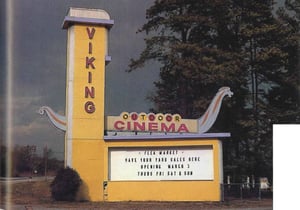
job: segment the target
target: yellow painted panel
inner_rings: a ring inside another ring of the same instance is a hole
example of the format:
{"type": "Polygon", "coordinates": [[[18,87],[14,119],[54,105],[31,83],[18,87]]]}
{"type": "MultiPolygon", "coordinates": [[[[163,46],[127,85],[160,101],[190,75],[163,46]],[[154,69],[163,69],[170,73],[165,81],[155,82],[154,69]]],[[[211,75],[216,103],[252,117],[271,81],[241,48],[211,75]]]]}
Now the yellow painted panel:
{"type": "MultiPolygon", "coordinates": [[[[85,53],[82,55],[78,55],[80,52],[80,48],[79,48],[75,55],[75,64],[74,62],[75,67],[75,71],[76,73],[80,73],[82,72],[84,73],[88,71],[95,71],[103,72],[99,70],[101,69],[105,66],[105,62],[104,57],[105,59],[105,54],[103,53],[99,53],[94,55],[95,60],[91,62],[94,66],[94,69],[90,64],[87,69],[86,66],[86,57],[90,58],[87,60],[91,59],[92,56],[90,56],[86,53],[85,53]]],[[[75,76],[77,76],[76,74],[75,76]]]]}
{"type": "Polygon", "coordinates": [[[73,102],[74,100],[74,106],[73,104],[74,109],[73,114],[73,118],[80,119],[101,119],[101,124],[103,124],[104,118],[104,106],[103,101],[101,101],[97,98],[98,99],[93,99],[87,98],[89,99],[83,99],[83,97],[74,97],[73,102]],[[90,114],[85,111],[85,105],[88,101],[92,101],[94,104],[95,108],[95,112],[90,114]]]}
{"type": "Polygon", "coordinates": [[[100,119],[89,119],[75,118],[77,119],[73,119],[73,139],[76,140],[81,140],[88,139],[99,140],[103,137],[104,131],[103,126],[98,122],[100,121],[104,121],[100,119]]]}
{"type": "Polygon", "coordinates": [[[102,141],[96,141],[87,139],[79,141],[79,140],[73,142],[73,158],[76,159],[80,160],[83,159],[103,159],[103,146],[104,142],[102,141]]]}
{"type": "Polygon", "coordinates": [[[164,140],[142,141],[131,141],[105,142],[89,140],[74,140],[73,145],[73,164],[80,174],[85,183],[89,196],[89,200],[96,201],[106,200],[109,201],[125,201],[130,200],[143,201],[148,200],[171,201],[220,201],[221,195],[220,187],[219,154],[219,147],[218,140],[198,140],[183,139],[181,140],[172,140],[168,141],[164,140]],[[167,147],[202,146],[205,145],[212,145],[214,158],[214,180],[209,181],[107,181],[108,169],[108,148],[113,147],[167,147]],[[104,180],[108,182],[105,199],[104,197],[103,184],[104,180]]]}
{"type": "MultiPolygon", "coordinates": [[[[145,147],[149,148],[154,147],[171,147],[200,146],[211,145],[213,148],[214,179],[209,181],[202,180],[192,181],[109,181],[107,188],[107,201],[126,201],[131,200],[144,201],[148,200],[171,201],[220,201],[221,197],[220,184],[219,141],[214,139],[213,140],[207,139],[206,140],[198,139],[193,140],[187,139],[181,139],[179,140],[150,140],[133,142],[136,140],[128,141],[114,141],[106,142],[108,148],[113,147],[145,147]]],[[[108,173],[108,169],[106,168],[104,173],[108,173]]],[[[107,150],[103,151],[107,154],[107,150]]]]}
{"type": "Polygon", "coordinates": [[[87,140],[78,140],[73,142],[73,158],[72,160],[73,164],[73,168],[75,168],[79,174],[84,183],[82,191],[85,191],[80,193],[83,199],[87,199],[93,201],[98,201],[103,199],[103,171],[104,165],[103,156],[104,158],[103,151],[103,142],[99,141],[87,140]]]}
{"type": "Polygon", "coordinates": [[[108,182],[107,190],[108,194],[107,197],[108,201],[127,201],[131,200],[142,201],[152,200],[165,201],[220,201],[220,186],[216,182],[208,181],[158,181],[156,182],[108,182]]]}
{"type": "MultiPolygon", "coordinates": [[[[76,48],[80,49],[81,50],[77,52],[75,56],[82,57],[85,59],[86,56],[96,56],[107,53],[106,52],[107,44],[107,34],[106,28],[99,26],[81,26],[81,25],[75,27],[76,41],[76,48]],[[88,27],[92,30],[94,27],[95,31],[94,35],[92,39],[89,39],[87,31],[86,27],[88,27]],[[89,43],[93,44],[92,45],[92,52],[93,53],[89,54],[89,43]]],[[[95,60],[101,61],[105,58],[101,57],[99,58],[95,60]]]]}
{"type": "Polygon", "coordinates": [[[74,58],[73,93],[74,93],[72,101],[73,111],[72,115],[73,121],[72,135],[74,139],[88,139],[90,138],[95,139],[102,138],[104,127],[104,104],[105,64],[106,36],[106,30],[104,27],[96,26],[89,26],[90,30],[95,29],[94,35],[92,39],[89,39],[87,31],[88,26],[78,25],[74,25],[74,32],[75,41],[74,52],[74,58]],[[86,103],[88,103],[91,102],[95,108],[95,111],[91,113],[87,113],[85,109],[86,103]],[[93,86],[95,94],[93,98],[85,95],[85,90],[87,86],[90,90],[93,86]],[[86,69],[86,57],[93,57],[96,59],[91,63],[95,66],[94,70],[91,65],[86,69]],[[93,52],[89,52],[90,49],[93,52]]]}
{"type": "MultiPolygon", "coordinates": [[[[79,26],[75,26],[74,30],[76,43],[74,51],[74,81],[73,85],[74,93],[74,99],[73,104],[75,108],[74,109],[73,118],[82,118],[87,117],[85,111],[81,112],[81,109],[76,109],[82,107],[83,107],[86,102],[89,101],[97,102],[99,112],[104,113],[104,96],[105,74],[105,51],[106,47],[102,44],[106,41],[106,29],[102,27],[91,27],[95,29],[94,37],[90,40],[88,37],[87,30],[86,31],[87,26],[79,26]],[[95,98],[85,98],[85,87],[94,87],[95,93],[95,98]],[[91,65],[86,69],[86,57],[93,57],[96,59],[91,63],[95,66],[94,70],[91,65]],[[89,43],[92,43],[92,54],[89,54],[89,43]],[[89,72],[91,72],[91,80],[89,83],[89,72]]],[[[94,113],[87,116],[93,118],[94,113]]]]}

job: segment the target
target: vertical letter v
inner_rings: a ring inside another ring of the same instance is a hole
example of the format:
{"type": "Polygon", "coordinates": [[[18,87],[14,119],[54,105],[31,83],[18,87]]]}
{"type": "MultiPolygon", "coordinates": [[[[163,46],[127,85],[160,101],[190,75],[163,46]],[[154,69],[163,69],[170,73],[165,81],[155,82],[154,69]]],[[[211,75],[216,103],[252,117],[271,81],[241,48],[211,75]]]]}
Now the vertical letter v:
{"type": "Polygon", "coordinates": [[[87,31],[89,39],[93,39],[93,37],[95,33],[95,28],[91,28],[93,29],[91,31],[89,27],[85,28],[87,29],[87,31]]]}

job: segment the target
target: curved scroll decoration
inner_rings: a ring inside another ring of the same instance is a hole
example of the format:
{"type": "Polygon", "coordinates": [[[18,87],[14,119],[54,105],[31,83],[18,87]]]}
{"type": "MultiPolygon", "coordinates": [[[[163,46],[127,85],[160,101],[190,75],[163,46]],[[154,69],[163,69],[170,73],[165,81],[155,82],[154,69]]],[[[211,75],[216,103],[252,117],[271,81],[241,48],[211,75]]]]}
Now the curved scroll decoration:
{"type": "Polygon", "coordinates": [[[198,124],[199,128],[198,129],[198,133],[204,133],[208,131],[214,123],[219,113],[219,112],[222,102],[223,99],[227,94],[230,98],[233,94],[229,87],[223,87],[219,89],[209,106],[205,113],[198,119],[198,124]]]}
{"type": "Polygon", "coordinates": [[[59,113],[54,112],[50,107],[46,106],[41,106],[39,110],[39,114],[43,115],[46,111],[46,113],[50,120],[54,125],[55,126],[60,129],[64,131],[66,131],[66,117],[58,114],[59,113]]]}
{"type": "MultiPolygon", "coordinates": [[[[209,106],[205,113],[197,120],[198,122],[198,133],[201,134],[207,132],[212,126],[214,124],[219,113],[222,102],[225,96],[227,96],[231,97],[233,94],[229,87],[223,87],[218,90],[218,91],[209,106]]],[[[59,113],[54,112],[50,107],[46,106],[42,106],[39,110],[39,112],[42,116],[46,111],[46,113],[52,123],[58,128],[64,131],[66,131],[66,117],[58,114],[59,113]]]]}

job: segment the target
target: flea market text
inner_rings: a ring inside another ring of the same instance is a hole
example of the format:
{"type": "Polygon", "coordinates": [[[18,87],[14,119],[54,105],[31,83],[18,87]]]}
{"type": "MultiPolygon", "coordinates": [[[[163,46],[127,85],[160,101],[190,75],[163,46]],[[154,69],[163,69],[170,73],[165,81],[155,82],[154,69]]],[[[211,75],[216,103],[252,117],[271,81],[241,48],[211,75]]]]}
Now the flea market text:
{"type": "Polygon", "coordinates": [[[213,156],[211,147],[200,147],[194,148],[163,148],[145,149],[139,148],[126,150],[116,149],[110,149],[111,166],[110,177],[111,180],[183,180],[213,180],[213,156]]]}

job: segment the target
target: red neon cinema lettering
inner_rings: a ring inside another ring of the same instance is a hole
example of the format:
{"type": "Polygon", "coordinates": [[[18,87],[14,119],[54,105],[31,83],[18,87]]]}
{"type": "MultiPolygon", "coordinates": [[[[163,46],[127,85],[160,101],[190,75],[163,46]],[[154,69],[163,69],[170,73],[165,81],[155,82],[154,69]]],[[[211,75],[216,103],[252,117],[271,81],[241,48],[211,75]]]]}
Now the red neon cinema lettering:
{"type": "Polygon", "coordinates": [[[119,120],[114,122],[114,129],[119,130],[126,131],[142,131],[159,132],[157,131],[166,132],[174,132],[185,133],[190,132],[185,124],[180,124],[177,128],[175,123],[168,124],[164,123],[150,122],[139,122],[137,121],[133,122],[127,121],[129,122],[125,122],[121,120],[119,120]]]}
{"type": "Polygon", "coordinates": [[[179,127],[177,132],[189,132],[189,131],[185,124],[181,124],[179,127]]]}
{"type": "Polygon", "coordinates": [[[127,122],[127,129],[130,130],[131,130],[131,123],[129,122],[127,122]]]}
{"type": "Polygon", "coordinates": [[[149,126],[148,130],[149,128],[149,131],[158,131],[158,123],[152,122],[151,122],[147,125],[149,126]]]}
{"type": "Polygon", "coordinates": [[[176,124],[172,123],[168,126],[167,124],[163,123],[161,125],[161,131],[164,132],[175,132],[175,125],[176,124]]]}
{"type": "Polygon", "coordinates": [[[181,119],[180,115],[176,114],[177,115],[165,114],[161,114],[148,113],[150,114],[133,112],[131,113],[123,112],[118,119],[115,120],[112,125],[113,125],[114,129],[121,131],[134,131],[139,132],[137,131],[145,132],[149,131],[150,132],[170,132],[175,133],[173,132],[184,133],[189,133],[189,125],[184,122],[180,123],[181,119]]]}
{"type": "Polygon", "coordinates": [[[140,123],[138,122],[134,122],[133,125],[133,130],[138,131],[145,131],[145,122],[140,123]]]}
{"type": "Polygon", "coordinates": [[[114,128],[118,130],[124,130],[125,128],[125,123],[122,121],[116,121],[114,124],[114,128]]]}

